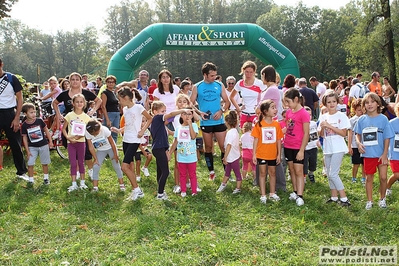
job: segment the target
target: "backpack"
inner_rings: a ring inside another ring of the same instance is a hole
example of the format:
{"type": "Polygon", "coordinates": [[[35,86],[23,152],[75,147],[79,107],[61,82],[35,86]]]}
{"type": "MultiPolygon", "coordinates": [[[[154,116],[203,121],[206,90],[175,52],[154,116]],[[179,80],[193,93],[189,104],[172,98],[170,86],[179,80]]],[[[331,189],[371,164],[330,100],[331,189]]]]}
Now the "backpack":
{"type": "Polygon", "coordinates": [[[8,72],[5,72],[9,83],[11,84],[12,87],[13,85],[13,81],[12,74],[8,72]]]}
{"type": "Polygon", "coordinates": [[[363,98],[366,94],[370,92],[370,90],[365,86],[358,83],[356,85],[360,88],[359,93],[359,98],[363,98]]]}

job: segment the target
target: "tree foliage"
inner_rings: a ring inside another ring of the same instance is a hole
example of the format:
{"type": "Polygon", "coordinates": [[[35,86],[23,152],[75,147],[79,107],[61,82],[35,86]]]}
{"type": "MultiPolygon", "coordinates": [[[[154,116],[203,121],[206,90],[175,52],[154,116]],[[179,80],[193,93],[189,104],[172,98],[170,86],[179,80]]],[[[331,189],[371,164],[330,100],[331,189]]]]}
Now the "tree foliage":
{"type": "MultiPolygon", "coordinates": [[[[277,5],[273,1],[251,0],[157,0],[150,6],[147,1],[124,1],[107,9],[108,15],[104,29],[106,40],[100,43],[98,30],[90,27],[69,32],[58,31],[55,35],[49,35],[10,19],[0,20],[0,48],[5,63],[5,68],[24,75],[27,80],[34,81],[43,80],[52,75],[63,76],[75,71],[104,76],[109,60],[114,53],[146,27],[154,23],[255,23],[262,27],[294,53],[299,62],[302,77],[316,76],[322,80],[329,80],[342,75],[352,75],[361,72],[366,76],[375,70],[389,77],[394,88],[397,83],[396,74],[398,54],[399,7],[398,0],[389,1],[385,0],[353,0],[340,10],[322,9],[318,7],[309,7],[300,2],[293,6],[277,5]]],[[[152,78],[157,78],[157,74],[163,68],[169,69],[174,75],[182,77],[190,76],[194,80],[201,79],[200,66],[206,61],[211,61],[219,65],[219,72],[224,78],[230,75],[238,76],[242,63],[246,60],[255,60],[260,69],[264,64],[248,51],[177,51],[165,50],[160,52],[140,67],[149,71],[152,78]]],[[[13,3],[16,1],[2,1],[2,3],[13,3]]]]}
{"type": "Polygon", "coordinates": [[[11,10],[12,5],[19,1],[17,0],[0,0],[0,21],[2,18],[9,17],[9,14],[8,14],[11,10]]]}

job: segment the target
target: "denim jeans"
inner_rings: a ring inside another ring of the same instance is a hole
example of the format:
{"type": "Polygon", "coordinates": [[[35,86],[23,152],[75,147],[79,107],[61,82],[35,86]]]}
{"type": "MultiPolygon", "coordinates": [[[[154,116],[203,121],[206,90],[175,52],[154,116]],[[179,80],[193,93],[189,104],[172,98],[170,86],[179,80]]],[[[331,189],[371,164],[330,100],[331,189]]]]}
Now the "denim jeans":
{"type": "MultiPolygon", "coordinates": [[[[119,128],[120,118],[120,113],[118,112],[108,112],[108,116],[111,123],[111,127],[114,127],[119,128]]],[[[111,135],[115,142],[116,145],[117,141],[118,134],[114,132],[111,132],[111,135]]],[[[103,119],[103,125],[106,126],[107,126],[107,122],[106,119],[103,119]]]]}

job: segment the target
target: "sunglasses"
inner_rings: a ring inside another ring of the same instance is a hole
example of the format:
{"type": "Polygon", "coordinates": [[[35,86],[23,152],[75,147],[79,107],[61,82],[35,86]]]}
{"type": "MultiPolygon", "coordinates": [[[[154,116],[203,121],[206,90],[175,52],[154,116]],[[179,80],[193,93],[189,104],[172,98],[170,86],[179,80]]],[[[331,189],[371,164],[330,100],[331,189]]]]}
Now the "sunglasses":
{"type": "Polygon", "coordinates": [[[226,84],[230,85],[234,85],[236,83],[232,82],[230,82],[226,84]]]}

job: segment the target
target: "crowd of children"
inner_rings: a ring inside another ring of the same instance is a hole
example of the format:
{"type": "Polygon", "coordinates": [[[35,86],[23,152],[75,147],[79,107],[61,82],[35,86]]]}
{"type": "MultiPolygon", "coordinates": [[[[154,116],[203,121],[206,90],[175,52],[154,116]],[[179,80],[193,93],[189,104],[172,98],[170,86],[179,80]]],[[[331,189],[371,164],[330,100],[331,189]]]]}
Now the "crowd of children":
{"type": "MultiPolygon", "coordinates": [[[[322,147],[323,159],[323,172],[327,176],[331,194],[326,203],[337,203],[345,207],[351,206],[339,173],[345,153],[350,153],[352,165],[351,181],[356,184],[360,166],[361,182],[365,184],[367,200],[366,209],[371,209],[373,205],[372,191],[374,175],[378,169],[380,184],[379,208],[386,208],[386,197],[392,193],[391,187],[399,178],[399,117],[389,121],[381,112],[383,105],[379,96],[372,92],[365,95],[363,99],[356,99],[350,103],[355,116],[349,118],[348,98],[349,90],[340,96],[333,91],[327,92],[322,99],[321,113],[317,122],[312,120],[312,110],[304,105],[304,98],[297,88],[288,88],[284,92],[282,102],[277,103],[269,99],[262,101],[258,107],[259,112],[255,121],[239,121],[239,112],[232,110],[227,111],[224,116],[227,131],[224,141],[224,156],[222,160],[224,168],[224,175],[216,192],[225,191],[233,170],[235,177],[235,187],[232,194],[241,193],[242,180],[248,179],[248,172],[259,175],[260,203],[267,204],[266,184],[269,179],[269,200],[280,201],[276,188],[276,166],[283,162],[287,164],[292,185],[292,191],[288,197],[299,206],[304,205],[304,189],[307,178],[312,183],[316,182],[315,174],[317,163],[318,148],[322,147]],[[284,119],[277,122],[278,104],[284,104],[286,108],[281,115],[284,119]],[[387,181],[388,162],[393,173],[387,181]],[[237,127],[241,123],[242,128],[237,127]]],[[[138,183],[141,179],[140,172],[146,177],[150,176],[148,168],[153,156],[156,160],[157,200],[168,200],[165,188],[169,173],[169,161],[174,153],[175,163],[175,185],[172,191],[186,197],[189,188],[193,197],[200,191],[197,179],[197,164],[202,147],[201,134],[199,123],[201,116],[184,91],[176,96],[176,109],[166,114],[166,105],[160,101],[153,101],[150,113],[140,104],[141,94],[135,88],[123,87],[117,91],[117,99],[124,110],[119,129],[115,127],[108,128],[85,113],[86,103],[84,94],[75,94],[71,99],[73,109],[64,117],[65,123],[61,131],[67,142],[72,184],[67,192],[89,188],[85,182],[85,154],[86,144],[94,160],[92,179],[93,185],[93,192],[97,192],[101,166],[108,155],[119,182],[119,190],[124,191],[123,173],[129,179],[132,189],[129,200],[136,200],[145,196],[138,183]],[[120,165],[117,147],[111,132],[124,135],[122,145],[124,157],[120,165]],[[174,133],[167,127],[168,121],[172,121],[174,133]],[[170,146],[168,136],[173,133],[173,142],[170,146]],[[80,173],[80,185],[76,185],[78,172],[80,173]],[[150,136],[152,140],[151,153],[148,147],[150,136]],[[141,156],[145,157],[145,163],[141,168],[141,156]]],[[[25,116],[21,129],[22,138],[28,161],[28,183],[34,184],[34,167],[36,159],[39,155],[43,170],[43,182],[50,185],[49,172],[50,157],[49,150],[52,146],[51,136],[45,122],[36,116],[36,110],[33,104],[25,103],[21,109],[25,116]]],[[[399,105],[395,105],[394,112],[399,116],[399,105]]]]}

